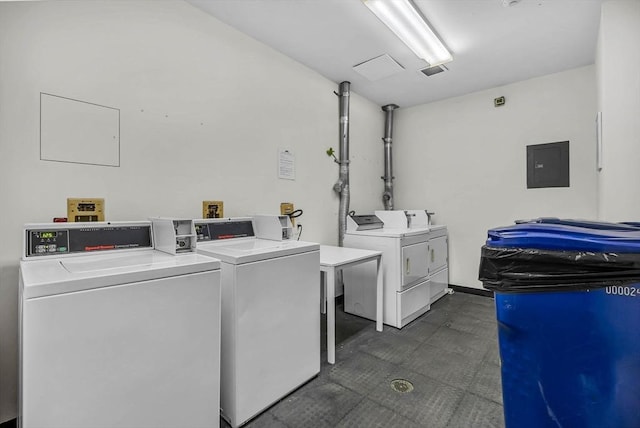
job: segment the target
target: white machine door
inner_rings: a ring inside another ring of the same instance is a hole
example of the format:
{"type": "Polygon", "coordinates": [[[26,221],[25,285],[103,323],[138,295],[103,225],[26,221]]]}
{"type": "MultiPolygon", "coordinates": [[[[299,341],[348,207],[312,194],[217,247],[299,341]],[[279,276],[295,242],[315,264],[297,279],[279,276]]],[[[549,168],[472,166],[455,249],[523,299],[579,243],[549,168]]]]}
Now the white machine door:
{"type": "Polygon", "coordinates": [[[155,427],[218,426],[219,367],[220,271],[211,271],[30,299],[23,302],[22,337],[22,427],[52,427],[79,428],[102,427],[155,427]]]}
{"type": "Polygon", "coordinates": [[[447,250],[447,236],[443,236],[435,238],[429,240],[429,272],[433,273],[447,266],[448,253],[447,250]]]}
{"type": "Polygon", "coordinates": [[[427,276],[428,274],[428,265],[427,261],[428,255],[428,245],[426,241],[402,247],[402,288],[404,288],[427,276]]]}

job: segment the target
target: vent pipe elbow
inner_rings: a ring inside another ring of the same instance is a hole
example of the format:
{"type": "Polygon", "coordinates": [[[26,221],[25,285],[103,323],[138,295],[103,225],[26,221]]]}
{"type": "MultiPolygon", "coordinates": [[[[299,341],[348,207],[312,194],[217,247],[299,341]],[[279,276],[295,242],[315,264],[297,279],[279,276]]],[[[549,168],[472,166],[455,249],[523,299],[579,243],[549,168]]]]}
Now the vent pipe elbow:
{"type": "Polygon", "coordinates": [[[385,207],[391,207],[387,209],[393,209],[393,195],[389,192],[385,191],[382,195],[382,201],[385,208],[386,210],[387,208],[385,207]]]}

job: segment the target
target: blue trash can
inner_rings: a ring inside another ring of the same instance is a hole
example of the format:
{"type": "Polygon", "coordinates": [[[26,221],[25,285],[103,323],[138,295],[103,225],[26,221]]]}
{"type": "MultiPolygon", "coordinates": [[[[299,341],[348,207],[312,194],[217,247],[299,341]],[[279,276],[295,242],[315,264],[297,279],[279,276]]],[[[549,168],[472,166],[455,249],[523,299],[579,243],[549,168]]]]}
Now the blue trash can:
{"type": "Polygon", "coordinates": [[[574,428],[640,428],[640,229],[590,225],[564,224],[560,222],[526,223],[490,230],[487,242],[482,251],[480,279],[495,295],[501,365],[505,423],[508,428],[574,428]]]}

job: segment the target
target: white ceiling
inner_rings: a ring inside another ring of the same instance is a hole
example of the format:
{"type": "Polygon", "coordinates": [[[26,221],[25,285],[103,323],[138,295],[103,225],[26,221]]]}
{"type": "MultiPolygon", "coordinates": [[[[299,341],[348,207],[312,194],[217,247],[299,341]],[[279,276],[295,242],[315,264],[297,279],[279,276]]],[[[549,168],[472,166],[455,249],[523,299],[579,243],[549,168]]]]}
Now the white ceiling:
{"type": "Polygon", "coordinates": [[[509,7],[503,7],[503,0],[413,0],[452,53],[454,60],[447,65],[448,71],[428,77],[418,71],[428,65],[417,57],[358,0],[188,0],[188,2],[252,37],[305,65],[334,82],[351,81],[351,90],[382,106],[392,103],[407,107],[482,90],[594,63],[601,5],[604,0],[523,0],[509,7]],[[403,67],[403,71],[376,81],[370,81],[354,71],[353,66],[386,53],[403,67]]]}

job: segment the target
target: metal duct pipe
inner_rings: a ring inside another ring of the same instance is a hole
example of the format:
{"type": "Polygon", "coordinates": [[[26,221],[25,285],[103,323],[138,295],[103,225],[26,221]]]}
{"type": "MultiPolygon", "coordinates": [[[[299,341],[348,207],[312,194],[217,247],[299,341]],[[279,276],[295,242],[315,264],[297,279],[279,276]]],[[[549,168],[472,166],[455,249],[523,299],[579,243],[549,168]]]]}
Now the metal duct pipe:
{"type": "Polygon", "coordinates": [[[383,141],[384,143],[384,176],[380,178],[384,180],[384,191],[382,195],[382,199],[385,210],[393,210],[393,181],[392,160],[392,144],[393,122],[393,111],[399,107],[394,104],[389,104],[382,107],[382,109],[385,113],[385,129],[383,141]]]}
{"type": "Polygon", "coordinates": [[[338,238],[339,246],[343,246],[343,241],[346,230],[346,220],[349,210],[350,195],[349,176],[349,111],[350,89],[350,82],[344,81],[339,84],[339,93],[335,93],[339,98],[339,162],[339,178],[334,186],[334,190],[340,195],[339,212],[339,234],[338,238]]]}

